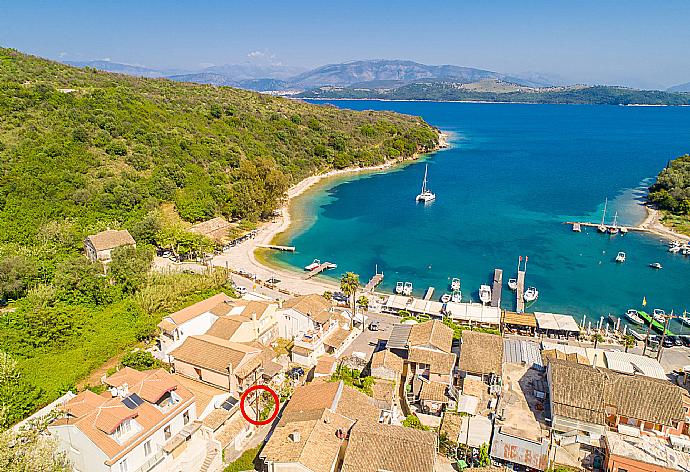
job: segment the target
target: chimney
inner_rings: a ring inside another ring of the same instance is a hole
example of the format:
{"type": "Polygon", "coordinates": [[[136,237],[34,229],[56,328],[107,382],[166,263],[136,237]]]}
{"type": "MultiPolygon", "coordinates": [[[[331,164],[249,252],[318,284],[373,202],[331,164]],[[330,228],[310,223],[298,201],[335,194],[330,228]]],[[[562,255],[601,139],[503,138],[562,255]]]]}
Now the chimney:
{"type": "Polygon", "coordinates": [[[123,383],[119,388],[118,386],[118,392],[121,398],[123,398],[127,397],[129,393],[128,389],[128,385],[127,383],[123,383]]]}
{"type": "Polygon", "coordinates": [[[300,436],[300,432],[296,430],[289,434],[289,436],[290,440],[295,443],[299,443],[301,438],[300,436]]]}

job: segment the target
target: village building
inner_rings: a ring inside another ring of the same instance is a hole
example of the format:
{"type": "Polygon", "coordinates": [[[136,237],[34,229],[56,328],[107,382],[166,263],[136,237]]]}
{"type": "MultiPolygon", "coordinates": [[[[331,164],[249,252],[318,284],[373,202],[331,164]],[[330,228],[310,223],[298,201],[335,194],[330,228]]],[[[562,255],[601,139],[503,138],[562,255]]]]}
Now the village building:
{"type": "Polygon", "coordinates": [[[106,265],[111,261],[112,251],[117,248],[129,246],[136,247],[136,242],[127,230],[109,230],[111,229],[87,236],[88,237],[84,240],[85,254],[92,262],[101,262],[106,265]]]}
{"type": "Polygon", "coordinates": [[[397,382],[402,374],[404,365],[404,360],[390,350],[386,349],[381,351],[375,352],[372,356],[370,368],[370,373],[374,378],[388,380],[397,382]]]}
{"type": "Polygon", "coordinates": [[[58,448],[65,453],[72,463],[73,469],[78,472],[117,472],[143,470],[158,472],[173,470],[189,472],[198,470],[199,464],[206,463],[210,470],[219,470],[221,461],[220,444],[200,433],[201,423],[198,419],[194,394],[180,383],[174,376],[161,369],[141,372],[126,368],[105,379],[110,388],[100,395],[87,390],[80,393],[59,407],[60,417],[49,425],[48,429],[58,440],[58,448]]]}
{"type": "Polygon", "coordinates": [[[479,380],[491,384],[496,384],[500,378],[502,373],[503,355],[503,337],[496,335],[474,331],[464,330],[461,339],[459,366],[460,375],[464,381],[471,379],[479,380]]]}
{"type": "Polygon", "coordinates": [[[239,225],[236,223],[231,223],[222,217],[216,217],[209,220],[197,223],[192,226],[189,231],[203,236],[209,239],[217,246],[223,246],[227,244],[232,240],[231,231],[239,225]]]}
{"type": "Polygon", "coordinates": [[[330,378],[331,376],[336,370],[338,364],[337,359],[331,356],[321,356],[318,360],[313,373],[314,378],[322,377],[326,377],[330,378]]]}
{"type": "Polygon", "coordinates": [[[567,339],[571,337],[577,337],[580,333],[580,328],[577,324],[576,320],[570,315],[550,313],[540,312],[535,312],[534,314],[537,326],[536,333],[543,336],[567,339]]]}
{"type": "Polygon", "coordinates": [[[690,440],[673,436],[666,438],[660,438],[649,436],[640,436],[636,434],[623,434],[615,432],[607,432],[603,439],[605,450],[605,459],[604,464],[605,470],[615,472],[670,472],[685,471],[690,470],[690,440]]]}

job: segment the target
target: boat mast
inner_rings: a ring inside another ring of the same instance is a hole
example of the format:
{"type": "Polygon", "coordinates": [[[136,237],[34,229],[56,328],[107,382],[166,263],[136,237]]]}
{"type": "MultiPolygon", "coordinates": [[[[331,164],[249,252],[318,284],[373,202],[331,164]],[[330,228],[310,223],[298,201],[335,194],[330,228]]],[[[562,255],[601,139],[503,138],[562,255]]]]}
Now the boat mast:
{"type": "Polygon", "coordinates": [[[426,191],[427,178],[428,164],[426,164],[425,167],[425,171],[422,188],[421,192],[423,195],[426,191]]]}
{"type": "Polygon", "coordinates": [[[617,211],[614,216],[613,225],[614,228],[617,227],[617,211]]]}
{"type": "Polygon", "coordinates": [[[607,210],[607,196],[605,200],[605,205],[603,211],[602,219],[601,222],[601,226],[604,226],[605,218],[607,210]]]}

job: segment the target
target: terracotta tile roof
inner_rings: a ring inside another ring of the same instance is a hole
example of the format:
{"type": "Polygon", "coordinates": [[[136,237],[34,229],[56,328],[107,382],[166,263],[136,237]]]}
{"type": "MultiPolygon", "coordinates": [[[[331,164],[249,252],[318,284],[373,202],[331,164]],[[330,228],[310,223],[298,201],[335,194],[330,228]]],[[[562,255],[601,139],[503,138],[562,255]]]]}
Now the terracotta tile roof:
{"type": "Polygon", "coordinates": [[[424,382],[421,390],[419,395],[420,399],[438,402],[443,402],[447,403],[449,399],[446,394],[447,384],[432,381],[430,382],[424,382]]]}
{"type": "Polygon", "coordinates": [[[396,382],[384,380],[377,380],[372,387],[373,399],[377,400],[379,406],[383,409],[390,409],[394,401],[396,394],[396,382]]]}
{"type": "Polygon", "coordinates": [[[341,472],[377,472],[384,471],[407,472],[433,472],[435,464],[437,447],[436,436],[433,431],[422,431],[395,425],[375,424],[377,425],[357,423],[352,429],[342,465],[341,472]]]}
{"type": "Polygon", "coordinates": [[[313,350],[306,347],[300,346],[294,346],[291,352],[298,355],[306,357],[310,355],[313,351],[313,350]]]}
{"type": "Polygon", "coordinates": [[[377,423],[381,412],[377,401],[371,397],[350,386],[344,385],[336,407],[335,412],[348,418],[354,420],[361,422],[370,422],[377,423]]]}
{"type": "Polygon", "coordinates": [[[337,364],[337,360],[330,356],[323,356],[319,358],[315,368],[314,373],[318,374],[322,374],[326,375],[331,374],[335,371],[337,364]]]}
{"type": "Polygon", "coordinates": [[[322,410],[327,409],[335,410],[338,401],[342,393],[343,387],[342,382],[318,382],[298,387],[294,392],[283,412],[280,423],[284,424],[293,420],[306,419],[315,419],[321,416],[322,410]]]}
{"type": "Polygon", "coordinates": [[[231,240],[230,235],[230,230],[238,224],[234,223],[230,223],[222,217],[216,217],[209,220],[197,223],[190,228],[190,231],[207,237],[218,244],[223,244],[231,240]]]}
{"type": "Polygon", "coordinates": [[[164,394],[176,389],[178,385],[177,380],[170,374],[162,370],[154,370],[139,383],[129,388],[129,391],[136,393],[143,399],[151,403],[156,403],[162,398],[164,394]]]}
{"type": "MultiPolygon", "coordinates": [[[[110,465],[162,427],[194,402],[194,395],[181,384],[176,384],[175,392],[182,400],[165,412],[146,401],[132,410],[123,405],[121,397],[110,397],[106,391],[102,397],[89,392],[82,392],[59,408],[70,415],[51,424],[49,428],[75,427],[82,431],[108,458],[106,464],[110,465]],[[128,418],[133,418],[142,429],[120,445],[110,434],[121,422],[128,418]]],[[[143,372],[142,383],[150,379],[154,384],[166,377],[176,378],[161,369],[143,372]]],[[[132,372],[124,370],[115,380],[107,379],[106,383],[113,385],[133,378],[132,372]]],[[[130,393],[143,391],[139,382],[129,385],[130,393]]]]}
{"type": "Polygon", "coordinates": [[[127,230],[107,230],[93,235],[89,235],[87,238],[97,251],[107,250],[126,245],[134,245],[135,241],[127,230]]]}
{"type": "Polygon", "coordinates": [[[183,386],[193,394],[195,398],[197,415],[200,415],[211,403],[216,396],[228,397],[228,392],[208,384],[177,374],[173,374],[174,379],[178,384],[183,386]]]}
{"type": "Polygon", "coordinates": [[[410,347],[415,346],[424,346],[429,345],[445,352],[451,352],[453,336],[453,329],[443,324],[443,322],[436,320],[432,320],[412,326],[408,339],[408,343],[410,347]]]}
{"type": "Polygon", "coordinates": [[[213,307],[208,311],[219,317],[232,314],[230,313],[234,311],[234,314],[240,314],[248,302],[248,301],[241,299],[232,299],[229,301],[222,302],[213,307]]]}
{"type": "Polygon", "coordinates": [[[454,354],[423,348],[413,347],[409,349],[408,357],[408,361],[417,363],[428,364],[431,372],[441,374],[450,374],[456,362],[456,355],[454,354]]]}
{"type": "MultiPolygon", "coordinates": [[[[164,321],[171,322],[178,326],[209,311],[218,305],[232,300],[233,299],[224,293],[219,293],[209,298],[189,306],[169,315],[164,318],[164,321]]],[[[158,326],[162,328],[161,323],[158,326]]]]}
{"type": "MultiPolygon", "coordinates": [[[[216,408],[209,413],[202,421],[204,426],[209,428],[214,431],[218,430],[222,426],[229,420],[232,416],[231,412],[226,410],[223,408],[216,408]]],[[[246,421],[241,422],[246,424],[246,421]]],[[[224,447],[228,444],[223,444],[224,447]]]]}
{"type": "Polygon", "coordinates": [[[105,383],[110,386],[119,387],[126,383],[128,386],[132,386],[138,382],[142,381],[147,375],[147,371],[138,371],[129,367],[124,367],[105,379],[105,383]]]}
{"type": "Polygon", "coordinates": [[[385,368],[393,371],[397,373],[402,373],[403,369],[403,359],[391,351],[386,349],[386,350],[379,351],[373,354],[371,362],[371,369],[385,368]]]}
{"type": "Polygon", "coordinates": [[[474,331],[466,330],[462,332],[461,345],[459,368],[467,372],[478,374],[488,374],[493,373],[499,375],[502,373],[503,353],[504,342],[501,336],[474,331]]]}
{"type": "Polygon", "coordinates": [[[233,370],[237,368],[244,361],[247,356],[260,353],[260,349],[248,346],[244,344],[232,342],[211,336],[207,335],[202,335],[198,336],[191,336],[186,339],[183,344],[171,352],[171,356],[176,360],[221,373],[227,373],[228,366],[232,366],[233,370]]]}
{"type": "Polygon", "coordinates": [[[233,316],[221,316],[214,322],[206,333],[207,335],[217,337],[222,339],[229,340],[237,331],[243,323],[249,321],[233,316]]]}
{"type": "Polygon", "coordinates": [[[300,296],[284,301],[282,307],[284,309],[293,309],[301,313],[314,319],[321,324],[325,323],[331,316],[330,310],[332,307],[332,303],[321,296],[316,294],[312,294],[308,295],[300,296]]]}
{"type": "Polygon", "coordinates": [[[608,413],[670,426],[674,421],[681,421],[685,415],[683,405],[684,390],[668,381],[639,375],[622,374],[606,369],[577,364],[566,360],[551,359],[548,366],[551,373],[550,393],[552,398],[554,414],[594,424],[605,425],[606,414],[608,413]]]}
{"type": "MultiPolygon", "coordinates": [[[[219,423],[214,430],[216,432],[215,437],[222,445],[224,447],[228,446],[240,433],[244,428],[251,427],[241,414],[236,414],[229,416],[229,421],[227,418],[221,422],[220,421],[222,413],[218,413],[218,418],[214,418],[216,424],[219,423]]],[[[212,422],[207,425],[205,420],[204,424],[212,428],[212,422]]]]}
{"type": "Polygon", "coordinates": [[[568,361],[585,365],[591,365],[589,359],[582,355],[575,352],[567,353],[559,349],[550,349],[542,351],[542,358],[545,365],[549,360],[554,359],[566,360],[568,361]]]}
{"type": "Polygon", "coordinates": [[[533,313],[523,313],[519,314],[514,312],[506,311],[504,313],[504,318],[503,323],[520,326],[525,326],[535,328],[537,327],[536,319],[533,313]]]}
{"type": "Polygon", "coordinates": [[[249,356],[235,369],[234,374],[239,378],[245,378],[260,366],[265,363],[271,362],[276,356],[275,352],[270,348],[262,347],[258,354],[249,356]]]}
{"type": "Polygon", "coordinates": [[[323,344],[327,346],[332,347],[336,349],[340,347],[347,338],[352,332],[341,328],[337,328],[324,339],[323,344]]]}
{"type": "Polygon", "coordinates": [[[256,315],[256,319],[260,320],[268,310],[271,307],[272,303],[260,301],[249,301],[246,305],[241,314],[249,319],[252,319],[252,315],[256,315]]]}

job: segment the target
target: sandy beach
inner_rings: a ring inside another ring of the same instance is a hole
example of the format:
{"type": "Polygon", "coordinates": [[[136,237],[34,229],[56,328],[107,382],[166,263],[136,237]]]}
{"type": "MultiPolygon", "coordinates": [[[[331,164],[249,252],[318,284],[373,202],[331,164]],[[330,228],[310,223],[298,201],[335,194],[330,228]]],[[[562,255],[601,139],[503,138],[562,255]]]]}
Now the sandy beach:
{"type": "Polygon", "coordinates": [[[644,229],[649,233],[654,234],[671,241],[677,240],[685,242],[690,242],[690,236],[679,233],[672,229],[664,225],[661,221],[661,212],[647,204],[644,204],[647,214],[644,220],[639,227],[644,229]]]}
{"type": "MultiPolygon", "coordinates": [[[[415,155],[412,159],[402,160],[393,160],[377,166],[367,167],[357,167],[335,170],[306,178],[289,189],[283,206],[276,212],[276,216],[272,221],[261,224],[257,231],[256,236],[215,257],[212,262],[213,266],[227,267],[235,271],[242,271],[253,275],[260,280],[266,280],[275,277],[281,280],[278,288],[296,294],[307,294],[316,293],[321,294],[325,291],[335,291],[340,290],[338,284],[321,277],[305,280],[304,273],[275,266],[269,266],[256,259],[255,251],[263,245],[271,244],[275,236],[287,230],[291,223],[289,208],[290,201],[303,193],[316,184],[325,180],[344,175],[378,171],[387,169],[417,160],[422,155],[415,155]]],[[[449,147],[448,140],[450,134],[440,131],[438,149],[429,154],[449,147]]],[[[368,274],[361,274],[361,278],[367,278],[368,274]]],[[[361,280],[363,285],[367,280],[361,280]]]]}

